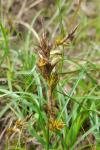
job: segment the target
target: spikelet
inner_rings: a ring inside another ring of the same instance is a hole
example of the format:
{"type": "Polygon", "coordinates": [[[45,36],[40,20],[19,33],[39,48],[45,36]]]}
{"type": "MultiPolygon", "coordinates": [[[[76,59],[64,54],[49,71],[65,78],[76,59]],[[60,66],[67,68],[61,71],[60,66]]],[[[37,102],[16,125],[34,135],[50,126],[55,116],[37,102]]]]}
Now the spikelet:
{"type": "Polygon", "coordinates": [[[55,130],[60,130],[64,128],[65,124],[61,121],[56,120],[54,119],[50,119],[49,126],[50,130],[54,131],[55,130]]]}

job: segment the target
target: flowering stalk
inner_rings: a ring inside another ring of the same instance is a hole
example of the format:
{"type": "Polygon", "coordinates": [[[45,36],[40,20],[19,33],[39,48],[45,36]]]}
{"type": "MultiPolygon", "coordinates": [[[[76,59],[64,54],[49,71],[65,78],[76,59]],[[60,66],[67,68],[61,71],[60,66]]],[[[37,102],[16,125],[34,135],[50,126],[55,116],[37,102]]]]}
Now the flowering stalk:
{"type": "MultiPolygon", "coordinates": [[[[46,35],[46,33],[43,33],[42,37],[40,39],[39,47],[38,51],[39,57],[38,64],[37,64],[40,71],[46,82],[48,86],[48,104],[46,108],[47,108],[48,116],[48,137],[49,135],[49,129],[55,129],[59,130],[63,128],[64,127],[64,123],[56,120],[55,114],[56,115],[54,99],[53,98],[53,92],[59,80],[59,77],[56,71],[56,68],[55,67],[60,60],[61,57],[57,58],[53,57],[51,57],[52,49],[54,52],[55,48],[56,48],[62,45],[66,44],[66,42],[70,40],[71,41],[73,40],[74,36],[74,34],[78,26],[76,26],[69,34],[62,39],[58,40],[57,40],[53,43],[52,44],[48,42],[46,35]]],[[[61,52],[60,54],[58,50],[58,52],[61,56],[61,52]]]]}

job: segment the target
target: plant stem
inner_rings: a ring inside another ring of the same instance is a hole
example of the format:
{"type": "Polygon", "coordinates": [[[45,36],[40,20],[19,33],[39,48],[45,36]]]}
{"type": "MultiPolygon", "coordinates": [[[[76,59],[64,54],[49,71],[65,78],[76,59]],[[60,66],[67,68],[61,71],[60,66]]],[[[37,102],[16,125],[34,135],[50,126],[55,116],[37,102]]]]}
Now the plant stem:
{"type": "Polygon", "coordinates": [[[48,114],[48,118],[47,131],[47,150],[49,150],[49,120],[50,116],[48,114]]]}

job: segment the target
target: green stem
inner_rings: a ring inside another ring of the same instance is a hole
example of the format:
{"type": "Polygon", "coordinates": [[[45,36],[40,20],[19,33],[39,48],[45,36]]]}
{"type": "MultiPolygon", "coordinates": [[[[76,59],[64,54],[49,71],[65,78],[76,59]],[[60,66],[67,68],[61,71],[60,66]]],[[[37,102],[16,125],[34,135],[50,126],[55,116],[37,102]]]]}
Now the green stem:
{"type": "Polygon", "coordinates": [[[49,150],[49,117],[48,115],[48,119],[47,130],[47,150],[49,150]]]}

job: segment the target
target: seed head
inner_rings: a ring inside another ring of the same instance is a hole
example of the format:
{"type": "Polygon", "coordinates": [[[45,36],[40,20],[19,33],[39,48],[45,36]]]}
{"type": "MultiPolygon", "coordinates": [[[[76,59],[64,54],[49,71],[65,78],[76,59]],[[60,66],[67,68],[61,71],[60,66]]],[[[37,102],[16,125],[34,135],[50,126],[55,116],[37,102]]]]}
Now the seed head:
{"type": "Polygon", "coordinates": [[[54,131],[55,130],[60,130],[64,128],[65,124],[62,122],[57,120],[51,119],[50,122],[49,126],[50,130],[54,131]]]}

